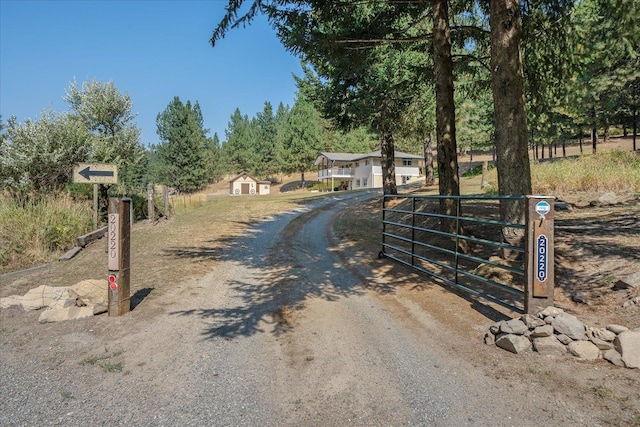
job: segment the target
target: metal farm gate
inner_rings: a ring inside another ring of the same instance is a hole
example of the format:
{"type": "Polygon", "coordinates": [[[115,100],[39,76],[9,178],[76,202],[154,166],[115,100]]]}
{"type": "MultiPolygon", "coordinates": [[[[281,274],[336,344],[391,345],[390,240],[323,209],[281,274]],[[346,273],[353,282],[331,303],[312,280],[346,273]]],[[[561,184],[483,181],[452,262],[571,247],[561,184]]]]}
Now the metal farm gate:
{"type": "Polygon", "coordinates": [[[553,304],[553,198],[536,196],[436,196],[414,195],[384,195],[382,208],[383,224],[381,257],[389,258],[422,272],[443,283],[521,313],[532,313],[538,309],[553,304]],[[500,222],[500,203],[507,204],[523,204],[526,213],[525,224],[500,222]],[[442,214],[441,204],[447,204],[450,214],[442,214]],[[503,235],[513,236],[509,243],[504,242],[503,235]]]}

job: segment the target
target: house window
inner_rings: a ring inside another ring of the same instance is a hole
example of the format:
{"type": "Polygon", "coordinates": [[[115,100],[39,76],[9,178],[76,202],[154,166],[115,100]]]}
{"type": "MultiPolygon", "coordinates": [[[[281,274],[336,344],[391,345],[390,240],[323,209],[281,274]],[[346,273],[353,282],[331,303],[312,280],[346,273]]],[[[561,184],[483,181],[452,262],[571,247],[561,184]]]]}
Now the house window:
{"type": "Polygon", "coordinates": [[[367,187],[367,178],[363,178],[362,183],[363,181],[363,187],[367,187]]]}
{"type": "Polygon", "coordinates": [[[365,166],[366,166],[370,165],[370,161],[369,160],[365,160],[365,166]]]}
{"type": "Polygon", "coordinates": [[[356,179],[356,187],[360,187],[360,179],[356,179]]]}
{"type": "Polygon", "coordinates": [[[356,162],[355,164],[355,168],[358,168],[359,166],[359,162],[356,162]]]}
{"type": "Polygon", "coordinates": [[[412,164],[412,160],[408,159],[403,159],[403,166],[411,166],[412,164]]]}

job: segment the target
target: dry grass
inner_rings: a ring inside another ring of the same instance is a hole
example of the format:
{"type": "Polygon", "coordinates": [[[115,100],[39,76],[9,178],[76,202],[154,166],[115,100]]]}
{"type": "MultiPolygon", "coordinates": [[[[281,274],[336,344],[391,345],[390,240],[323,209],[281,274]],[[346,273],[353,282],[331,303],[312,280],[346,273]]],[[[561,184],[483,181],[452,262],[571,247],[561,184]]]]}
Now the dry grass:
{"type": "Polygon", "coordinates": [[[0,273],[13,270],[22,267],[50,261],[55,259],[64,251],[74,246],[77,237],[91,230],[92,224],[92,210],[91,203],[79,202],[73,199],[68,195],[63,193],[43,197],[37,200],[28,201],[21,203],[15,199],[6,195],[0,195],[0,273]]]}

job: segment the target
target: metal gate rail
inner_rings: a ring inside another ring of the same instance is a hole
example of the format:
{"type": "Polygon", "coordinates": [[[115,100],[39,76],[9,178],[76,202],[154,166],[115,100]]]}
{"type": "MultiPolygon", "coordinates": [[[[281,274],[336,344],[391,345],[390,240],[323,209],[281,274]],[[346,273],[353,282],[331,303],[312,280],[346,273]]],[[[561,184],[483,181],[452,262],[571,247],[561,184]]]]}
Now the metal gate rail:
{"type": "MultiPolygon", "coordinates": [[[[502,222],[498,220],[465,216],[461,214],[462,203],[475,202],[489,202],[495,204],[503,200],[524,203],[525,196],[437,196],[415,195],[387,195],[383,196],[382,219],[383,224],[381,257],[386,257],[436,278],[447,284],[518,312],[523,312],[522,305],[511,302],[465,283],[461,283],[459,275],[469,279],[512,294],[519,301],[523,301],[525,294],[524,290],[477,274],[470,270],[470,266],[488,265],[508,272],[523,278],[520,282],[525,282],[525,266],[512,266],[484,258],[460,252],[460,242],[464,241],[487,247],[521,253],[525,252],[524,244],[519,246],[507,244],[501,241],[455,233],[452,233],[422,225],[431,217],[439,221],[443,219],[455,220],[455,230],[464,230],[464,224],[470,224],[493,227],[501,230],[505,228],[524,229],[524,224],[502,222]],[[455,216],[415,209],[418,202],[423,210],[427,203],[435,204],[434,209],[439,209],[439,203],[441,199],[455,200],[456,209],[455,216]],[[452,260],[435,259],[434,255],[422,253],[425,249],[450,256],[452,260]],[[428,240],[436,240],[438,236],[453,244],[453,248],[446,248],[428,240]],[[439,267],[443,271],[437,272],[426,267],[425,263],[439,267]],[[453,278],[444,276],[444,270],[453,272],[453,278]],[[393,207],[389,207],[391,200],[400,201],[393,207]],[[462,260],[468,261],[466,268],[460,264],[462,260]]],[[[502,233],[498,231],[497,236],[501,239],[502,233]]]]}

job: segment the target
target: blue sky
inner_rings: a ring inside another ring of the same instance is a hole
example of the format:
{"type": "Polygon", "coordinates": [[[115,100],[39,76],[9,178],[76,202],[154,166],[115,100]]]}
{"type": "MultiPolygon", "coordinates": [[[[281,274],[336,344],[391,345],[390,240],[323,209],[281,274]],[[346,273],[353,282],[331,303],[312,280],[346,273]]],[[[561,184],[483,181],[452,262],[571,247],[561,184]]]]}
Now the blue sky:
{"type": "Polygon", "coordinates": [[[157,142],[155,118],[176,95],[183,101],[199,102],[210,137],[216,131],[222,141],[230,117],[236,107],[251,117],[263,109],[264,101],[293,105],[296,89],[292,74],[301,75],[300,60],[285,51],[264,17],[258,17],[249,27],[232,30],[213,49],[209,43],[211,33],[223,15],[227,1],[60,1],[0,0],[0,112],[4,123],[13,115],[21,122],[28,118],[38,118],[44,108],[66,112],[67,106],[62,98],[71,81],[83,82],[88,80],[113,81],[121,93],[128,93],[132,97],[137,126],[142,130],[141,142],[145,145],[157,142]]]}

